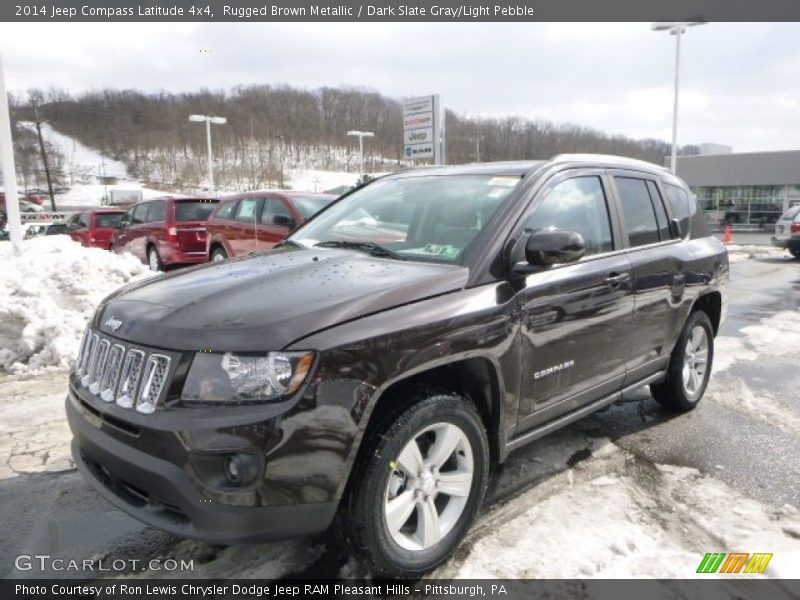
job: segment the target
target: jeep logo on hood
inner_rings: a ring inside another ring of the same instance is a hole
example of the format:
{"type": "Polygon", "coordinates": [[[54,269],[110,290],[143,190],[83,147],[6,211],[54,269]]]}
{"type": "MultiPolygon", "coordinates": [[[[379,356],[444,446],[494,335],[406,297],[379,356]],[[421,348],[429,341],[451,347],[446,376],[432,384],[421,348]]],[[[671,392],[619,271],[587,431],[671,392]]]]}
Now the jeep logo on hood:
{"type": "Polygon", "coordinates": [[[119,320],[112,316],[104,322],[104,326],[109,329],[113,332],[116,332],[123,324],[121,320],[119,320]]]}

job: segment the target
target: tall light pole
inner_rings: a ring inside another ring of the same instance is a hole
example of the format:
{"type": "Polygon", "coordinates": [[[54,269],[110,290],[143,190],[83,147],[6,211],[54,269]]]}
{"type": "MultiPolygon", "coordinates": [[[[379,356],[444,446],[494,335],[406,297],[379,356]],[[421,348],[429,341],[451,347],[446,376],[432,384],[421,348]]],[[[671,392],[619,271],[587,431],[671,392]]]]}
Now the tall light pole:
{"type": "Polygon", "coordinates": [[[374,137],[374,132],[352,130],[347,132],[347,136],[356,136],[359,138],[360,158],[360,174],[364,175],[364,161],[363,138],[366,137],[374,137]]]}
{"type": "Polygon", "coordinates": [[[211,124],[223,125],[227,122],[226,118],[194,114],[189,116],[189,121],[196,122],[205,122],[206,126],[207,148],[207,165],[209,185],[209,192],[214,193],[213,163],[212,145],[211,138],[211,124]]]}
{"type": "Polygon", "coordinates": [[[480,143],[484,138],[484,136],[478,135],[474,138],[475,142],[476,162],[480,164],[480,143]]]}
{"type": "Polygon", "coordinates": [[[2,54],[0,54],[0,157],[2,164],[5,201],[10,238],[14,253],[18,256],[21,252],[22,232],[20,217],[20,213],[17,190],[10,117],[4,74],[2,54]]]}
{"type": "Polygon", "coordinates": [[[681,37],[687,27],[690,27],[704,24],[704,22],[658,22],[652,24],[651,29],[654,31],[667,31],[676,37],[675,72],[674,92],[673,115],[672,143],[670,168],[673,173],[676,173],[677,161],[677,131],[678,109],[679,85],[680,59],[680,51],[681,37]]]}

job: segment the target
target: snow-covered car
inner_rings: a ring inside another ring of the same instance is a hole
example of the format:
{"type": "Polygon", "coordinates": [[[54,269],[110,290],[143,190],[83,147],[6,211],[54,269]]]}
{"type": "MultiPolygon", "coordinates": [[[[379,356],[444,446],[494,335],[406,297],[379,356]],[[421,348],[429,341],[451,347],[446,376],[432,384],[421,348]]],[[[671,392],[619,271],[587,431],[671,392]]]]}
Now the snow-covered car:
{"type": "Polygon", "coordinates": [[[786,249],[796,258],[800,260],[800,204],[790,208],[783,214],[776,224],[775,229],[775,234],[772,238],[772,242],[774,246],[786,249]]]}
{"type": "MultiPolygon", "coordinates": [[[[27,198],[19,197],[19,207],[21,212],[44,212],[44,207],[40,203],[36,203],[27,198]]],[[[4,193],[0,192],[0,211],[7,212],[6,207],[6,199],[4,193]]]]}

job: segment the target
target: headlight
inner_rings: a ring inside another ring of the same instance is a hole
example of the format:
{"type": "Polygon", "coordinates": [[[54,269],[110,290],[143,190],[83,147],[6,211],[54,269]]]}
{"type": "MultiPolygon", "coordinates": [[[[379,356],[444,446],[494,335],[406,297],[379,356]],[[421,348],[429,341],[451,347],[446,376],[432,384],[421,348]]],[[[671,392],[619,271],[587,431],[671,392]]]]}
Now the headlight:
{"type": "Polygon", "coordinates": [[[188,402],[256,402],[273,400],[293,394],[300,388],[312,365],[314,356],[313,352],[270,352],[266,354],[241,354],[229,353],[196,353],[183,388],[181,399],[188,402]]]}

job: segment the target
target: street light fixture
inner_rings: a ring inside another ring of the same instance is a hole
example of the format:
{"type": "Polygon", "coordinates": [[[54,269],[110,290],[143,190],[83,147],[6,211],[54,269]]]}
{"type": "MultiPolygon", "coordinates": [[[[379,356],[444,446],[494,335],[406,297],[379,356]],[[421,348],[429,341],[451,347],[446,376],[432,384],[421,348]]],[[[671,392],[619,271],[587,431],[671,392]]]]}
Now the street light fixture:
{"type": "Polygon", "coordinates": [[[705,22],[657,22],[652,24],[651,29],[654,31],[667,31],[676,37],[675,73],[672,139],[671,158],[671,171],[676,174],[677,158],[677,129],[678,107],[679,85],[680,57],[680,50],[681,36],[685,32],[686,28],[705,24],[705,22]]]}
{"type": "Polygon", "coordinates": [[[195,114],[189,115],[189,121],[194,122],[205,122],[206,126],[207,148],[207,164],[209,187],[209,193],[214,193],[213,160],[211,136],[211,123],[221,125],[226,124],[227,119],[223,117],[210,116],[195,114]]]}
{"type": "Polygon", "coordinates": [[[364,161],[363,138],[366,137],[374,137],[374,132],[352,130],[347,132],[347,136],[356,136],[359,138],[360,158],[360,172],[363,176],[364,172],[364,161]]]}

